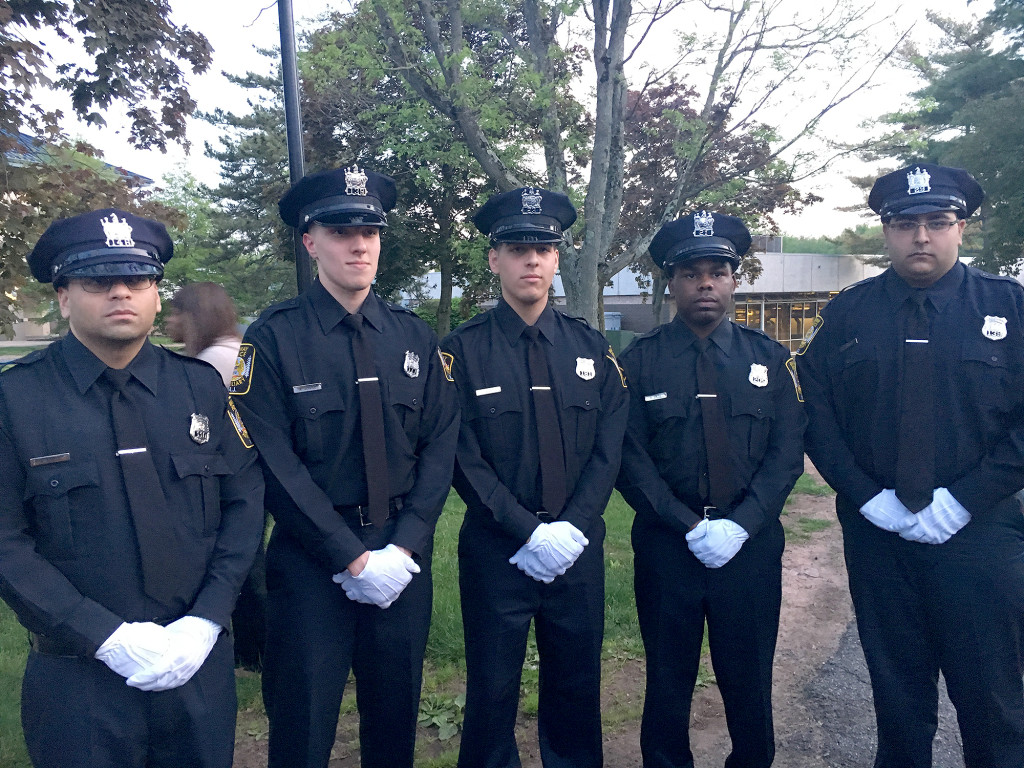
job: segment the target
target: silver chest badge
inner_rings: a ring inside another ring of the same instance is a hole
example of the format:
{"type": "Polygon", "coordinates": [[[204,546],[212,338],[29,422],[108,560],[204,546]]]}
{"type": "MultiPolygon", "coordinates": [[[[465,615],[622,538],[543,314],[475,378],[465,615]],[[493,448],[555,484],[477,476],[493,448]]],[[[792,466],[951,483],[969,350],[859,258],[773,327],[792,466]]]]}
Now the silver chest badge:
{"type": "Polygon", "coordinates": [[[1001,340],[1005,338],[1007,334],[1006,327],[1007,319],[1002,317],[992,316],[985,316],[982,334],[987,338],[991,340],[1001,340]]]}
{"type": "Polygon", "coordinates": [[[751,364],[748,380],[755,386],[760,387],[764,387],[768,385],[768,370],[767,365],[751,364]]]}
{"type": "Polygon", "coordinates": [[[576,373],[582,380],[590,380],[594,378],[596,374],[594,360],[587,358],[576,358],[576,373]]]}
{"type": "Polygon", "coordinates": [[[196,443],[200,445],[207,443],[210,437],[210,420],[206,415],[192,413],[189,434],[190,438],[196,443]]]}
{"type": "Polygon", "coordinates": [[[419,364],[419,356],[415,353],[411,351],[406,351],[403,368],[406,375],[412,378],[418,377],[420,371],[419,364]]]}

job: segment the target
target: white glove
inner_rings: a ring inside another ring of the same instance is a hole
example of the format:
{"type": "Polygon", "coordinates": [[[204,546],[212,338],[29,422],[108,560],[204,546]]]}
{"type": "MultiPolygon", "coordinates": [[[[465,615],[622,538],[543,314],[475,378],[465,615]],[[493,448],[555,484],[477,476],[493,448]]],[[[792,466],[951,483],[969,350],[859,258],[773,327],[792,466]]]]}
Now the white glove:
{"type": "Polygon", "coordinates": [[[938,488],[934,490],[932,503],[916,514],[912,525],[900,532],[901,537],[909,541],[931,544],[941,544],[947,541],[971,520],[971,515],[949,492],[946,488],[938,488]]]}
{"type": "Polygon", "coordinates": [[[135,622],[121,624],[101,645],[95,653],[95,658],[106,664],[110,669],[123,677],[127,678],[149,668],[161,658],[169,646],[170,639],[166,628],[151,622],[135,622]]]}
{"type": "Polygon", "coordinates": [[[544,566],[540,561],[535,553],[528,549],[526,543],[508,560],[511,564],[515,565],[527,575],[535,580],[550,584],[556,577],[565,573],[568,568],[551,569],[544,566]]]}
{"type": "Polygon", "coordinates": [[[717,519],[715,520],[703,520],[692,530],[685,534],[689,549],[707,568],[720,568],[731,560],[749,538],[747,531],[740,524],[728,519],[717,519]]]}
{"type": "Polygon", "coordinates": [[[387,608],[398,598],[404,589],[411,582],[413,574],[418,574],[421,570],[414,560],[403,552],[395,544],[388,544],[384,549],[369,551],[369,557],[365,566],[358,576],[352,576],[347,570],[333,575],[332,580],[341,585],[350,599],[358,602],[376,605],[382,609],[387,608]]]}
{"type": "Polygon", "coordinates": [[[887,531],[900,533],[914,524],[915,516],[897,497],[893,489],[884,489],[862,506],[860,511],[863,516],[877,527],[887,531]]]}
{"type": "Polygon", "coordinates": [[[165,627],[169,638],[169,647],[160,659],[148,669],[138,672],[127,680],[127,685],[146,691],[162,691],[179,687],[187,683],[200,668],[213,648],[222,629],[219,624],[204,618],[186,615],[165,627]]]}
{"type": "Polygon", "coordinates": [[[572,566],[589,542],[582,532],[567,521],[557,521],[550,523],[542,523],[534,531],[524,546],[535,555],[538,561],[546,570],[563,572],[572,566]]]}

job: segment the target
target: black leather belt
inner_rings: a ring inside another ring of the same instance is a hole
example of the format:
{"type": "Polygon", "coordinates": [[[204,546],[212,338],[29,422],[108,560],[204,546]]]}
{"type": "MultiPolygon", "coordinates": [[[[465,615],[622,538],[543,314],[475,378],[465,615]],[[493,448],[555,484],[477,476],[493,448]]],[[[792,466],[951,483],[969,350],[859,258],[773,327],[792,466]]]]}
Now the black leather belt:
{"type": "Polygon", "coordinates": [[[536,512],[536,517],[543,523],[549,523],[554,522],[557,518],[549,513],[544,511],[536,512]]]}
{"type": "MultiPolygon", "coordinates": [[[[355,505],[357,506],[339,507],[335,507],[336,511],[341,515],[349,525],[354,526],[364,527],[372,525],[369,518],[369,507],[365,505],[355,505]]],[[[397,497],[390,500],[386,520],[390,519],[395,516],[403,508],[404,504],[402,497],[397,497]]]]}
{"type": "MultiPolygon", "coordinates": [[[[85,658],[77,650],[68,643],[29,631],[29,640],[31,649],[37,653],[50,656],[77,658],[85,658]]],[[[155,619],[149,620],[164,627],[173,622],[177,618],[155,619]]]]}
{"type": "Polygon", "coordinates": [[[710,520],[725,519],[728,514],[726,511],[722,510],[715,506],[705,505],[707,506],[703,506],[703,517],[710,520]]]}

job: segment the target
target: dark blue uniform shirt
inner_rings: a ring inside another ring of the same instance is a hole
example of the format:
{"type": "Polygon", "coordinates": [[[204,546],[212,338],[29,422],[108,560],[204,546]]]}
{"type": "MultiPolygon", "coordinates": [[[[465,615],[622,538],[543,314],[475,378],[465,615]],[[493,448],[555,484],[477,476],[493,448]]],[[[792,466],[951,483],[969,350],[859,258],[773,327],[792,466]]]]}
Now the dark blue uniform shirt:
{"type": "Polygon", "coordinates": [[[229,627],[231,613],[263,532],[263,481],[254,450],[243,445],[244,427],[233,422],[221,379],[212,366],[145,343],[127,369],[133,376],[128,388],[142,414],[155,467],[179,536],[195,545],[177,570],[181,586],[172,605],[161,605],[144,593],[140,557],[114,438],[110,406],[112,390],[99,379],[108,367],[70,334],[44,350],[33,353],[0,374],[0,593],[27,628],[67,647],[70,654],[89,656],[124,621],[168,621],[189,613],[229,627]],[[200,445],[189,436],[193,414],[208,416],[211,434],[208,441],[200,445]]]}
{"type": "MultiPolygon", "coordinates": [[[[539,523],[536,512],[542,510],[539,455],[528,372],[526,324],[503,299],[495,308],[462,324],[442,342],[444,351],[453,356],[452,371],[464,411],[453,484],[473,516],[496,525],[520,542],[525,542],[539,523]]],[[[547,307],[537,321],[541,343],[550,345],[547,355],[562,436],[568,498],[560,517],[585,533],[593,517],[602,515],[618,469],[629,401],[624,380],[604,336],[585,323],[547,307]]]]}
{"type": "MultiPolygon", "coordinates": [[[[932,312],[930,345],[935,367],[936,486],[946,488],[973,515],[981,515],[1024,485],[1024,287],[1011,278],[995,276],[958,263],[927,291],[932,312]]],[[[823,309],[814,335],[796,357],[810,421],[807,452],[828,483],[858,508],[883,489],[894,487],[899,424],[902,354],[905,343],[901,313],[912,289],[891,268],[879,276],[860,282],[842,292],[823,309]]]]}
{"type": "MultiPolygon", "coordinates": [[[[247,331],[240,353],[240,369],[230,389],[258,448],[267,474],[267,507],[280,527],[303,544],[306,550],[332,572],[340,572],[367,549],[336,509],[367,504],[366,474],[361,439],[360,408],[352,346],[353,332],[341,322],[348,313],[317,280],[307,293],[268,309],[247,331]]],[[[449,491],[459,420],[454,387],[446,377],[434,332],[411,311],[383,301],[371,292],[361,308],[381,383],[390,495],[403,501],[391,542],[421,554],[431,545],[435,526],[449,491]]]]}
{"type": "MultiPolygon", "coordinates": [[[[703,517],[702,506],[710,502],[700,497],[700,476],[707,464],[696,378],[697,344],[697,336],[678,318],[633,341],[621,357],[631,388],[630,415],[618,488],[639,515],[652,515],[683,534],[703,517]]],[[[718,399],[728,425],[733,477],[740,492],[726,513],[753,537],[769,520],[778,519],[790,489],[803,468],[803,433],[806,421],[787,367],[788,351],[763,333],[725,320],[708,337],[718,351],[716,362],[718,399]]]]}

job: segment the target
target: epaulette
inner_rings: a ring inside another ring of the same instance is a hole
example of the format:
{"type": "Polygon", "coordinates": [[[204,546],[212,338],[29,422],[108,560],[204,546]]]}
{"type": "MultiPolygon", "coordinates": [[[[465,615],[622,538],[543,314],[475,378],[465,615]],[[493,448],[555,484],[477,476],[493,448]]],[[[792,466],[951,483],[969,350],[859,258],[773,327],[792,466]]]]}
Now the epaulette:
{"type": "Polygon", "coordinates": [[[767,342],[772,346],[778,346],[784,349],[788,352],[788,347],[772,337],[767,333],[759,328],[747,326],[739,323],[733,322],[733,326],[737,329],[755,336],[761,341],[767,342]]]}
{"type": "Polygon", "coordinates": [[[283,311],[298,308],[299,297],[294,297],[289,299],[279,302],[268,307],[262,311],[254,322],[250,325],[248,330],[264,323],[274,315],[283,311]]]}
{"type": "Polygon", "coordinates": [[[860,286],[868,284],[877,279],[880,275],[869,277],[851,284],[843,288],[839,292],[840,294],[857,288],[860,286]]]}
{"type": "Polygon", "coordinates": [[[658,335],[662,330],[663,324],[656,326],[652,329],[646,333],[636,336],[635,339],[641,339],[652,338],[658,335]]]}
{"type": "Polygon", "coordinates": [[[401,312],[409,314],[418,317],[415,311],[409,308],[396,303],[390,302],[385,301],[384,303],[387,307],[389,309],[394,312],[401,312]]]}
{"type": "Polygon", "coordinates": [[[973,267],[969,265],[965,265],[973,274],[979,277],[990,280],[1002,282],[1007,282],[1022,288],[1024,288],[1018,280],[1014,277],[1003,275],[998,275],[973,267]]]}
{"type": "Polygon", "coordinates": [[[45,353],[47,348],[43,347],[35,350],[22,357],[4,364],[0,368],[0,373],[4,372],[17,366],[29,365],[42,359],[45,353]]]}

